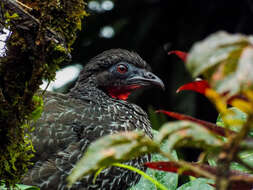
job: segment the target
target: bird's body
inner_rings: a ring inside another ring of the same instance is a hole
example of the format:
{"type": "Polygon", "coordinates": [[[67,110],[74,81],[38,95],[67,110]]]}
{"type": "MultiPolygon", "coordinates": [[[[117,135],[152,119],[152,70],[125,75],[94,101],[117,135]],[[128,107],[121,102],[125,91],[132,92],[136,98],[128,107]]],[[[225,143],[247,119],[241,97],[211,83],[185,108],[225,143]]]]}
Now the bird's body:
{"type": "MultiPolygon", "coordinates": [[[[89,144],[104,135],[115,133],[120,131],[143,130],[150,137],[152,137],[151,130],[151,126],[146,113],[138,106],[129,102],[115,98],[108,94],[104,87],[111,86],[109,85],[101,87],[100,83],[96,81],[102,80],[100,75],[102,70],[94,71],[95,65],[92,69],[92,59],[89,67],[89,64],[80,76],[76,86],[66,95],[57,93],[47,92],[44,97],[44,111],[41,118],[35,124],[35,129],[31,134],[32,141],[36,152],[33,160],[34,164],[23,179],[23,183],[40,187],[41,190],[68,189],[66,178],[68,176],[78,160],[82,157],[89,144]]],[[[109,190],[126,189],[134,184],[139,180],[140,176],[133,172],[119,168],[113,167],[104,170],[99,176],[93,184],[93,176],[91,175],[74,184],[71,189],[89,190],[92,189],[102,189],[109,190]]],[[[126,163],[144,170],[143,163],[150,161],[150,155],[144,156],[126,163]]],[[[106,69],[110,67],[116,63],[111,63],[106,69]]],[[[123,60],[117,60],[118,63],[123,60]]]]}

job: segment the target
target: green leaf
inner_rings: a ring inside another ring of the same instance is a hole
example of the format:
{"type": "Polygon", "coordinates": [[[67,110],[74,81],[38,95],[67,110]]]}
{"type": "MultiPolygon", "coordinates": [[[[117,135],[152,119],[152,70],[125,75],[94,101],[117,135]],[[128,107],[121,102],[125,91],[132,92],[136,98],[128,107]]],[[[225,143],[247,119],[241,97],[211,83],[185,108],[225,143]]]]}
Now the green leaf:
{"type": "Polygon", "coordinates": [[[210,180],[202,178],[197,178],[199,179],[196,179],[184,184],[177,189],[178,190],[214,190],[214,187],[211,186],[206,183],[213,183],[212,180],[210,180]]]}
{"type": "Polygon", "coordinates": [[[175,147],[180,147],[184,146],[201,148],[206,149],[212,148],[216,148],[222,145],[222,144],[221,140],[216,137],[216,135],[215,135],[208,130],[196,123],[188,121],[179,121],[175,122],[171,122],[163,125],[161,129],[160,128],[159,133],[155,139],[155,140],[158,144],[163,142],[166,138],[168,140],[166,143],[168,147],[169,152],[170,151],[175,147]]]}
{"type": "MultiPolygon", "coordinates": [[[[239,158],[244,162],[252,167],[253,167],[253,150],[249,150],[247,151],[243,151],[239,153],[239,158]]],[[[240,164],[239,164],[235,162],[234,161],[231,165],[231,169],[236,170],[242,171],[243,172],[250,173],[252,174],[253,172],[250,170],[246,168],[240,164]]]]}
{"type": "Polygon", "coordinates": [[[207,154],[207,160],[209,165],[212,166],[216,166],[217,164],[217,155],[219,155],[219,151],[209,151],[207,154]]]}
{"type": "MultiPolygon", "coordinates": [[[[226,120],[229,120],[230,122],[229,128],[234,131],[238,133],[247,120],[248,115],[246,113],[235,107],[228,108],[229,112],[230,113],[226,114],[226,120]]],[[[224,127],[224,122],[222,118],[221,114],[219,114],[217,119],[216,124],[219,126],[224,127]]],[[[253,129],[251,129],[248,135],[251,137],[253,137],[253,129]]],[[[247,142],[250,143],[252,142],[247,142]]]]}
{"type": "MultiPolygon", "coordinates": [[[[233,107],[228,109],[230,113],[226,114],[226,120],[229,120],[230,122],[229,128],[232,130],[237,132],[240,131],[240,130],[246,121],[247,119],[247,114],[239,109],[235,107],[233,107]]],[[[217,119],[216,124],[219,126],[224,127],[224,122],[220,113],[217,119]]]]}
{"type": "MultiPolygon", "coordinates": [[[[178,174],[169,172],[166,172],[150,169],[148,167],[147,172],[150,176],[154,178],[164,185],[166,187],[171,190],[175,190],[177,188],[178,182],[178,174]]],[[[165,158],[159,154],[155,154],[153,155],[152,156],[152,162],[159,161],[169,161],[167,160],[169,159],[165,158]]],[[[164,152],[166,148],[167,148],[165,142],[161,147],[164,152]]],[[[173,151],[172,154],[177,161],[177,156],[175,151],[173,151]]],[[[157,188],[152,188],[155,189],[157,188]]]]}
{"type": "Polygon", "coordinates": [[[94,172],[102,167],[107,167],[115,163],[127,161],[139,156],[143,155],[147,153],[158,152],[158,145],[156,144],[148,137],[142,132],[133,131],[131,132],[124,132],[105,136],[92,143],[88,148],[86,153],[76,165],[72,172],[68,178],[69,183],[72,184],[83,176],[94,172]]]}
{"type": "MultiPolygon", "coordinates": [[[[246,122],[248,115],[237,108],[233,107],[231,108],[229,108],[230,114],[227,115],[226,119],[232,121],[230,126],[228,127],[232,130],[237,132],[241,129],[243,125],[246,122]],[[237,122],[232,122],[235,121],[237,122]]],[[[243,159],[241,160],[253,167],[253,151],[251,150],[247,150],[249,151],[243,151],[239,153],[239,158],[243,159]]],[[[237,170],[248,173],[252,173],[252,172],[236,162],[232,162],[231,165],[231,169],[236,170],[237,170]]],[[[216,124],[220,126],[224,127],[224,123],[220,114],[219,113],[216,124]]],[[[211,165],[215,165],[216,159],[214,156],[210,156],[208,159],[209,164],[211,165]]],[[[253,132],[251,129],[249,136],[253,137],[252,136],[253,132]]]]}
{"type": "Polygon", "coordinates": [[[21,190],[40,190],[40,188],[32,186],[31,186],[20,184],[15,185],[21,190]]]}
{"type": "MultiPolygon", "coordinates": [[[[175,173],[165,172],[157,170],[150,169],[148,168],[146,172],[146,173],[154,179],[155,179],[166,187],[170,190],[174,190],[177,188],[178,182],[178,174],[175,173]]],[[[154,184],[147,180],[143,177],[141,177],[140,181],[133,187],[129,190],[157,190],[157,188],[154,184]]],[[[159,154],[154,154],[153,153],[151,162],[162,161],[168,161],[168,159],[164,157],[159,154]]],[[[168,147],[167,149],[166,143],[162,143],[160,149],[161,147],[162,151],[167,152],[168,147]]],[[[173,151],[172,154],[174,156],[175,160],[178,160],[177,155],[175,151],[173,151]]],[[[153,131],[154,136],[155,138],[158,134],[158,132],[154,130],[153,131]]]]}
{"type": "MultiPolygon", "coordinates": [[[[177,186],[178,180],[178,174],[175,174],[167,172],[158,171],[150,169],[147,169],[146,174],[155,179],[166,187],[170,190],[175,190],[177,186]]],[[[157,190],[157,188],[154,184],[142,177],[138,183],[133,187],[129,190],[157,190]]]]}
{"type": "Polygon", "coordinates": [[[252,74],[253,68],[253,48],[252,46],[248,46],[243,49],[236,62],[237,67],[236,68],[233,72],[228,75],[224,76],[224,79],[219,81],[213,81],[213,85],[211,86],[215,87],[216,91],[221,92],[219,93],[228,92],[230,96],[240,93],[241,91],[245,91],[251,89],[252,91],[253,87],[253,72],[252,74]]]}
{"type": "Polygon", "coordinates": [[[155,185],[156,185],[156,187],[162,190],[167,190],[167,188],[163,185],[160,183],[155,179],[151,177],[144,172],[140,170],[139,169],[128,165],[117,163],[111,165],[114,165],[112,166],[121,167],[127,169],[128,169],[135,172],[139,174],[143,177],[151,182],[155,185]]]}
{"type": "Polygon", "coordinates": [[[35,108],[31,114],[30,113],[29,118],[33,120],[34,121],[38,120],[40,117],[43,111],[43,106],[44,106],[43,102],[43,98],[41,96],[35,95],[33,97],[33,103],[35,104],[35,108]]]}

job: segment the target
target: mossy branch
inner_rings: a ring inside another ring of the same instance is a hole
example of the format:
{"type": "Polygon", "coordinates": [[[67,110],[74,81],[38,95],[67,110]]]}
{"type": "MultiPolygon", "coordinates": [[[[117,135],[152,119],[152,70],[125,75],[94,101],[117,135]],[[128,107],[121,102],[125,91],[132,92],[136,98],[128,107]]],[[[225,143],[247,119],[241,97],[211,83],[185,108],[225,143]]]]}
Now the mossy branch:
{"type": "Polygon", "coordinates": [[[80,29],[81,20],[85,14],[83,0],[64,0],[60,2],[56,0],[41,1],[39,0],[32,1],[28,0],[2,0],[0,6],[0,21],[1,25],[10,30],[11,34],[6,42],[6,51],[4,56],[0,58],[0,155],[0,179],[5,180],[8,185],[13,184],[20,180],[26,171],[29,161],[33,154],[31,142],[25,133],[30,130],[29,121],[38,118],[38,110],[42,110],[42,104],[38,102],[34,95],[39,88],[43,78],[50,81],[54,79],[56,71],[61,63],[66,62],[70,58],[71,45],[76,38],[76,31],[80,29]]]}

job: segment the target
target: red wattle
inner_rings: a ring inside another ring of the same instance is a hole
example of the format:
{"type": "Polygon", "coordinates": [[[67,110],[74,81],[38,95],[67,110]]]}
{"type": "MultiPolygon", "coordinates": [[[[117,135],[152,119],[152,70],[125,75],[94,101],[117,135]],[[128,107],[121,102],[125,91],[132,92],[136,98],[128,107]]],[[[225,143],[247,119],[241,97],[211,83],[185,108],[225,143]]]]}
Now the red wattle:
{"type": "Polygon", "coordinates": [[[122,100],[127,100],[129,95],[130,95],[132,91],[142,86],[138,85],[128,85],[130,86],[118,87],[112,87],[107,89],[109,95],[113,98],[119,99],[122,100]]]}
{"type": "Polygon", "coordinates": [[[113,98],[124,100],[128,100],[127,99],[130,94],[130,92],[126,92],[125,94],[118,94],[111,91],[110,93],[109,91],[109,95],[113,98]]]}

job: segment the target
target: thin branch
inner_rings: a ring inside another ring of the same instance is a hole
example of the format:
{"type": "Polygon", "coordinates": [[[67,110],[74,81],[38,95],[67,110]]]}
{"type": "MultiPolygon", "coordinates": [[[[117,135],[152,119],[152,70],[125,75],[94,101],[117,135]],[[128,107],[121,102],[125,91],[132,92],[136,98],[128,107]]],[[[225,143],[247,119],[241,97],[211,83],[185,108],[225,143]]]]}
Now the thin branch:
{"type": "Polygon", "coordinates": [[[47,84],[46,88],[45,88],[41,94],[43,97],[48,88],[51,82],[50,80],[47,84]]]}
{"type": "Polygon", "coordinates": [[[174,161],[180,166],[183,168],[187,168],[187,169],[191,170],[197,174],[199,174],[201,176],[211,179],[215,180],[216,179],[215,175],[212,174],[206,171],[201,169],[201,168],[197,166],[193,166],[193,165],[185,161],[181,160],[175,160],[171,154],[164,152],[161,150],[159,150],[159,152],[162,156],[167,157],[170,161],[174,161]]]}
{"type": "Polygon", "coordinates": [[[30,11],[34,10],[30,7],[29,7],[21,2],[17,0],[16,0],[16,4],[17,3],[24,8],[29,10],[30,11]]]}
{"type": "Polygon", "coordinates": [[[219,172],[216,179],[217,190],[227,190],[231,184],[230,183],[232,179],[237,178],[235,177],[231,177],[229,176],[230,168],[230,163],[236,159],[238,151],[240,147],[240,143],[246,138],[249,131],[251,127],[253,120],[253,116],[251,113],[248,117],[247,121],[244,125],[240,132],[235,135],[231,135],[228,142],[224,145],[223,151],[221,151],[217,164],[217,168],[219,172]]]}
{"type": "Polygon", "coordinates": [[[232,176],[231,175],[230,180],[235,182],[239,182],[239,181],[253,184],[253,176],[245,176],[242,175],[238,176],[232,176]]]}
{"type": "MultiPolygon", "coordinates": [[[[4,4],[4,8],[12,11],[18,14],[19,18],[18,20],[12,19],[11,21],[16,28],[19,28],[25,30],[29,30],[29,31],[33,28],[37,28],[41,25],[40,21],[33,16],[24,9],[31,9],[31,8],[16,0],[2,0],[3,4],[4,4]]],[[[65,38],[58,33],[53,30],[52,29],[47,27],[46,30],[45,37],[46,41],[52,41],[57,44],[60,44],[68,51],[66,44],[65,38]]],[[[5,18],[0,18],[0,23],[5,23],[5,18]]]]}
{"type": "MultiPolygon", "coordinates": [[[[37,19],[29,13],[22,8],[23,7],[27,8],[27,6],[21,6],[21,3],[16,1],[17,0],[2,0],[3,5],[4,3],[4,8],[11,10],[19,15],[19,19],[20,17],[23,21],[22,25],[28,27],[28,29],[30,29],[29,27],[33,26],[31,24],[38,26],[40,23],[38,19],[37,19]],[[25,21],[31,21],[29,22],[23,22],[25,21]]],[[[0,18],[3,19],[5,18],[0,18]]]]}

